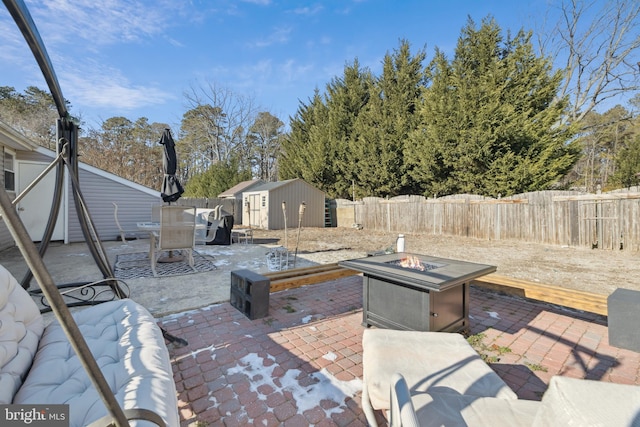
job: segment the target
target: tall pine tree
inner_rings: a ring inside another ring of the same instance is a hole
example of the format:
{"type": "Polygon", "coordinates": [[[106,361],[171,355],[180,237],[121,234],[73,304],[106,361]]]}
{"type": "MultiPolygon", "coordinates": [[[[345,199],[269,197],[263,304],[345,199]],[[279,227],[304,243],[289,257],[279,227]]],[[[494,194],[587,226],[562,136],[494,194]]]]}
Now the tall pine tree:
{"type": "Polygon", "coordinates": [[[359,116],[369,101],[371,90],[374,80],[369,70],[361,68],[357,58],[352,65],[345,66],[343,77],[334,79],[327,87],[328,126],[327,131],[329,135],[332,152],[330,162],[333,172],[329,194],[334,197],[351,198],[351,183],[358,179],[357,170],[353,167],[355,163],[354,156],[358,156],[353,149],[361,138],[356,125],[359,116]]]}
{"type": "Polygon", "coordinates": [[[282,153],[279,160],[280,179],[301,178],[326,192],[329,197],[349,197],[351,182],[358,177],[354,173],[352,148],[358,139],[358,133],[354,123],[368,101],[373,80],[369,71],[361,68],[356,59],[353,64],[345,66],[343,78],[333,78],[327,86],[324,97],[318,90],[308,104],[301,103],[295,116],[291,121],[291,131],[282,144],[282,153]]]}
{"type": "Polygon", "coordinates": [[[331,148],[329,142],[329,137],[326,131],[328,114],[327,107],[318,89],[308,104],[301,103],[295,116],[291,121],[291,131],[282,141],[279,159],[279,175],[280,179],[300,178],[324,191],[328,192],[332,174],[330,162],[330,156],[331,148]]]}
{"type": "Polygon", "coordinates": [[[421,124],[411,135],[412,144],[408,146],[405,155],[413,176],[425,195],[467,193],[496,196],[549,188],[571,169],[578,156],[577,146],[572,140],[574,129],[561,123],[566,110],[566,101],[555,99],[562,75],[552,72],[550,59],[535,56],[530,40],[531,34],[520,31],[513,40],[503,41],[500,29],[493,19],[484,19],[479,30],[470,19],[458,42],[454,59],[449,63],[441,52],[437,52],[427,74],[429,83],[420,112],[421,124]]]}
{"type": "Polygon", "coordinates": [[[369,101],[357,121],[358,139],[352,149],[354,156],[352,162],[358,177],[356,185],[363,195],[374,196],[394,196],[411,192],[413,186],[409,176],[403,156],[408,135],[415,129],[417,116],[416,112],[424,82],[423,62],[426,56],[424,50],[411,54],[409,41],[401,40],[399,48],[384,57],[382,74],[372,89],[369,101]]]}

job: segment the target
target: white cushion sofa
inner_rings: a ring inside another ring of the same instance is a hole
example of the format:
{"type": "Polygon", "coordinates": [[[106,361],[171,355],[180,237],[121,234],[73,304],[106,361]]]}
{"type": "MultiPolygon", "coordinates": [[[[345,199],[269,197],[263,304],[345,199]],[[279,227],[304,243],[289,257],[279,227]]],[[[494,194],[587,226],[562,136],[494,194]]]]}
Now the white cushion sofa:
{"type": "MultiPolygon", "coordinates": [[[[34,301],[5,268],[0,265],[0,404],[23,404],[28,405],[69,404],[69,427],[84,427],[96,422],[100,425],[108,425],[110,421],[107,410],[61,327],[56,321],[45,327],[43,319],[34,301]]],[[[130,422],[131,426],[179,426],[176,390],[169,356],[162,333],[155,320],[145,308],[131,300],[125,299],[100,304],[77,312],[73,316],[111,390],[127,416],[147,418],[130,422]]]]}
{"type": "Polygon", "coordinates": [[[463,426],[494,427],[600,426],[605,427],[640,426],[640,387],[556,376],[552,378],[541,402],[517,399],[516,395],[483,361],[461,335],[453,333],[400,331],[381,329],[367,329],[363,336],[363,406],[369,424],[376,425],[374,410],[386,411],[393,427],[463,426]]]}

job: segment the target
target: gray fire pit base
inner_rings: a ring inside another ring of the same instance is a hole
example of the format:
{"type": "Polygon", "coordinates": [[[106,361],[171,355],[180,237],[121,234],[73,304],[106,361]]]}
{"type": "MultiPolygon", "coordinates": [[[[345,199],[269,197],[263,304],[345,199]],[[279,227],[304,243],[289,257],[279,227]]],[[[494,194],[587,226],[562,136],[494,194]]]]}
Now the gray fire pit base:
{"type": "Polygon", "coordinates": [[[640,292],[632,290],[618,288],[608,298],[608,324],[609,344],[618,347],[638,352],[640,352],[640,292]]]}

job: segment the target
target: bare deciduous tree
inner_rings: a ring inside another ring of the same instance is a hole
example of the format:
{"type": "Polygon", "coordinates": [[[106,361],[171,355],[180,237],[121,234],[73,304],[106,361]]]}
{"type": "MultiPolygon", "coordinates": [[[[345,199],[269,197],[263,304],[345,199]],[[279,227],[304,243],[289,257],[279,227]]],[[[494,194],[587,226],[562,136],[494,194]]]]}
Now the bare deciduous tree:
{"type": "Polygon", "coordinates": [[[149,123],[147,118],[140,118],[134,122],[124,117],[113,117],[104,121],[99,129],[89,129],[86,136],[80,138],[80,150],[81,160],[91,165],[142,185],[160,190],[163,175],[162,168],[162,148],[158,143],[159,137],[166,125],[158,123],[149,123]]]}
{"type": "Polygon", "coordinates": [[[277,171],[277,157],[280,150],[280,144],[282,140],[284,123],[278,118],[267,112],[261,112],[250,129],[250,139],[252,147],[252,160],[254,169],[258,177],[267,181],[277,181],[278,176],[277,171]]]}
{"type": "Polygon", "coordinates": [[[565,71],[565,79],[559,95],[568,96],[571,103],[571,118],[574,122],[583,120],[587,114],[606,101],[640,89],[639,53],[640,49],[640,3],[636,0],[605,0],[604,2],[592,0],[561,0],[559,7],[559,17],[553,28],[540,31],[540,46],[543,51],[562,63],[565,71]]]}
{"type": "Polygon", "coordinates": [[[253,98],[237,94],[227,88],[221,87],[213,83],[207,83],[200,86],[193,86],[184,94],[188,110],[183,117],[180,137],[183,143],[192,147],[190,151],[193,155],[191,169],[191,176],[206,171],[209,166],[220,161],[229,161],[232,156],[240,154],[239,158],[248,159],[249,148],[246,146],[249,129],[256,117],[257,111],[253,98]]]}
{"type": "Polygon", "coordinates": [[[33,86],[26,88],[23,93],[19,93],[12,87],[0,86],[0,119],[41,146],[55,150],[55,136],[56,120],[58,116],[52,97],[48,92],[33,86]]]}

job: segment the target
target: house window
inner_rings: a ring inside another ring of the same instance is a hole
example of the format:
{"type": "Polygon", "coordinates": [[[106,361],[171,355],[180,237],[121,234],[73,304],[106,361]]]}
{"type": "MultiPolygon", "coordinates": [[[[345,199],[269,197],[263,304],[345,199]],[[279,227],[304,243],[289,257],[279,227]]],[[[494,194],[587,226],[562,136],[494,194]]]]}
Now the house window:
{"type": "Polygon", "coordinates": [[[262,196],[261,201],[261,205],[262,207],[266,207],[266,196],[262,196]]]}
{"type": "Polygon", "coordinates": [[[14,154],[4,151],[4,187],[6,191],[15,192],[15,182],[14,159],[14,154]]]}

